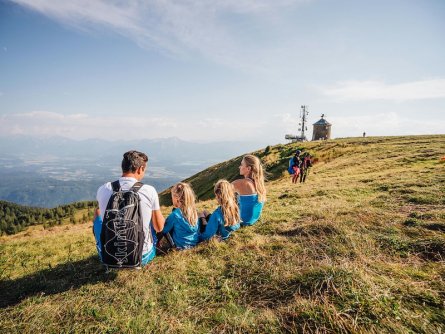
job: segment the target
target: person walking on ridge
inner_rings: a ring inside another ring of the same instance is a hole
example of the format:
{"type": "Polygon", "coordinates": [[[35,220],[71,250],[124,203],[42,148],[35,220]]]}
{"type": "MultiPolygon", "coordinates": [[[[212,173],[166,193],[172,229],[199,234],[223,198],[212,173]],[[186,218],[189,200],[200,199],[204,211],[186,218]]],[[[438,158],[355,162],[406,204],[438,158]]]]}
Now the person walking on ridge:
{"type": "Polygon", "coordinates": [[[304,183],[309,173],[309,169],[312,167],[312,163],[310,154],[307,152],[305,153],[304,153],[301,160],[300,169],[301,170],[300,175],[300,183],[304,183]]]}
{"type": "Polygon", "coordinates": [[[298,178],[301,172],[300,166],[302,161],[300,156],[301,152],[301,151],[297,149],[293,158],[290,159],[289,164],[289,173],[290,171],[292,178],[291,176],[292,183],[296,183],[298,182],[298,178]]]}

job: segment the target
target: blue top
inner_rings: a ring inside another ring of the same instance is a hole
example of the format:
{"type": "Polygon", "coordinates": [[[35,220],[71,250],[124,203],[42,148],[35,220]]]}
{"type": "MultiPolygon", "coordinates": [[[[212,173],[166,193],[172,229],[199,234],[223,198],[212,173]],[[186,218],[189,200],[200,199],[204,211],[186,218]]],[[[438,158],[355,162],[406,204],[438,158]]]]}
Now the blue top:
{"type": "Polygon", "coordinates": [[[199,225],[198,220],[195,226],[191,226],[187,220],[184,217],[180,209],[178,208],[174,208],[171,214],[167,217],[164,228],[162,232],[165,234],[170,232],[174,242],[177,248],[181,249],[185,249],[193,247],[198,243],[199,235],[198,237],[199,229],[199,225]]]}
{"type": "Polygon", "coordinates": [[[257,194],[253,194],[249,195],[238,195],[239,207],[240,207],[241,225],[244,226],[249,226],[254,224],[257,222],[261,215],[264,204],[264,202],[259,202],[257,194]]]}
{"type": "Polygon", "coordinates": [[[220,205],[212,214],[206,226],[205,230],[199,237],[200,241],[208,240],[216,235],[221,237],[224,240],[228,238],[230,234],[240,228],[240,223],[230,226],[223,226],[225,224],[223,215],[220,205]]]}

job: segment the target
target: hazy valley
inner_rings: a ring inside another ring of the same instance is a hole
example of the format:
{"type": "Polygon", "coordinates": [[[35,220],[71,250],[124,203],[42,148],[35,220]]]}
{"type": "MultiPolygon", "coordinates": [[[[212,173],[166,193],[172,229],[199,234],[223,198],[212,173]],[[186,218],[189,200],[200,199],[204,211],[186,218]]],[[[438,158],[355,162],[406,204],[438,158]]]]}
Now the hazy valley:
{"type": "Polygon", "coordinates": [[[24,205],[44,207],[52,207],[77,201],[94,200],[97,188],[106,181],[114,180],[121,175],[120,164],[123,152],[132,149],[137,149],[147,153],[149,157],[149,167],[144,182],[153,185],[158,191],[162,191],[178,181],[188,177],[214,164],[244,152],[257,148],[258,144],[252,143],[224,142],[204,144],[188,142],[175,138],[121,142],[117,141],[92,140],[76,141],[58,137],[42,139],[27,137],[2,138],[0,145],[0,199],[24,205]]]}

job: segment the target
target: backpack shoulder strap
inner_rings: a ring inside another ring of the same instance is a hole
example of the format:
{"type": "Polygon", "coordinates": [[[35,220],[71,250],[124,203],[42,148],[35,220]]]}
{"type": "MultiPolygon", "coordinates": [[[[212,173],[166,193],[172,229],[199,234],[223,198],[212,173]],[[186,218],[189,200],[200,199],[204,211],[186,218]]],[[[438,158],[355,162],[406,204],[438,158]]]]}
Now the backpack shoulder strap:
{"type": "Polygon", "coordinates": [[[121,187],[120,188],[120,184],[119,180],[117,180],[111,183],[111,184],[113,191],[113,192],[117,192],[119,191],[121,187]]]}
{"type": "Polygon", "coordinates": [[[142,182],[137,182],[132,186],[131,191],[132,191],[136,193],[138,192],[140,188],[144,185],[142,182]]]}

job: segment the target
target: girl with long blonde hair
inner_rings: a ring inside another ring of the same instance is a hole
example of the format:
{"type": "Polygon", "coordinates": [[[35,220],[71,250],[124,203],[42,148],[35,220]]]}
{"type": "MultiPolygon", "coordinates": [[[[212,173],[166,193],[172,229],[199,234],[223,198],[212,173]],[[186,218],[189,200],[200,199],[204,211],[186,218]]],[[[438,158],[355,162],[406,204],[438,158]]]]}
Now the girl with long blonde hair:
{"type": "Polygon", "coordinates": [[[214,187],[214,192],[219,206],[211,215],[205,228],[205,230],[200,236],[200,241],[208,240],[214,236],[219,236],[224,240],[228,238],[232,232],[236,231],[240,226],[240,214],[236,196],[233,185],[226,180],[219,180],[214,187]]]}
{"type": "Polygon", "coordinates": [[[239,173],[244,178],[233,181],[232,183],[238,196],[241,218],[241,226],[247,226],[255,224],[261,216],[262,211],[266,198],[265,178],[263,168],[260,159],[253,155],[245,155],[243,158],[239,167],[239,173]]]}
{"type": "Polygon", "coordinates": [[[172,200],[174,208],[171,213],[166,219],[164,228],[162,232],[165,235],[170,235],[175,247],[179,249],[185,249],[193,247],[198,243],[199,237],[199,233],[198,214],[196,208],[196,197],[194,192],[190,185],[187,183],[180,182],[172,187],[171,192],[172,200]]]}

